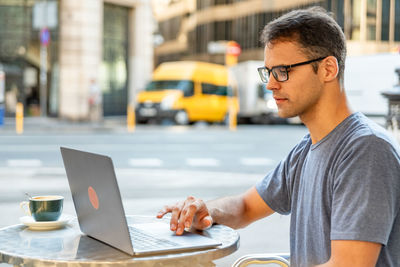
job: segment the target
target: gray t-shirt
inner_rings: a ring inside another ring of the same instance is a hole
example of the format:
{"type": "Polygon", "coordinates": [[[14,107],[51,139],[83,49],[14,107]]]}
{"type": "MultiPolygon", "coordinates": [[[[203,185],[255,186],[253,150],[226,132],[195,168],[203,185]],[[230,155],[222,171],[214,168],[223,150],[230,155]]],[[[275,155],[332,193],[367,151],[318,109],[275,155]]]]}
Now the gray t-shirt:
{"type": "Polygon", "coordinates": [[[331,249],[331,240],[356,240],[374,242],[383,244],[376,267],[400,266],[400,218],[399,214],[400,200],[400,149],[396,142],[388,136],[385,130],[371,121],[360,113],[354,113],[347,118],[318,143],[312,145],[310,135],[305,136],[294,148],[284,160],[260,182],[256,186],[258,192],[265,202],[275,211],[281,214],[291,214],[290,239],[291,266],[300,267],[308,267],[326,262],[330,259],[331,249]]]}

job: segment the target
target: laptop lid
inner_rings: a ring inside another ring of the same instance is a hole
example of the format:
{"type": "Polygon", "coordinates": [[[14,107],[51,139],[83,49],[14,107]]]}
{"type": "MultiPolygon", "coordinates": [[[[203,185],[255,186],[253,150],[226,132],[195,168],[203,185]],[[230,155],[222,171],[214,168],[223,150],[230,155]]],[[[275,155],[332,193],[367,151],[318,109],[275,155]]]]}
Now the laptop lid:
{"type": "MultiPolygon", "coordinates": [[[[176,243],[175,247],[153,248],[133,248],[120,193],[112,161],[109,157],[102,155],[61,147],[61,152],[71,191],[81,231],[87,235],[132,255],[152,254],[193,249],[201,249],[215,247],[222,244],[219,241],[189,232],[182,236],[176,236],[169,230],[169,226],[165,224],[160,229],[160,223],[138,224],[132,226],[152,233],[156,232],[156,236],[176,243]]],[[[136,237],[133,238],[138,242],[136,237]]]]}
{"type": "Polygon", "coordinates": [[[132,255],[134,254],[119,189],[117,182],[113,164],[111,158],[106,156],[62,147],[60,147],[61,152],[70,188],[78,219],[81,231],[89,236],[101,241],[132,255]]]}

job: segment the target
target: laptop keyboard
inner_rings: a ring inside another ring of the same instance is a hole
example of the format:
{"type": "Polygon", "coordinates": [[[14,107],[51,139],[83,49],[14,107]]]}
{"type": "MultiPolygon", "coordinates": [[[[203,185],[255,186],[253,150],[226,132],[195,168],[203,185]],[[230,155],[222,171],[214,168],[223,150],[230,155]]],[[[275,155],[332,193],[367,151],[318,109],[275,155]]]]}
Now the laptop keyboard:
{"type": "Polygon", "coordinates": [[[130,226],[129,225],[129,230],[131,239],[133,244],[133,248],[143,250],[151,249],[155,249],[170,248],[175,247],[180,245],[176,243],[166,239],[158,238],[154,236],[150,235],[143,231],[137,228],[130,226]]]}

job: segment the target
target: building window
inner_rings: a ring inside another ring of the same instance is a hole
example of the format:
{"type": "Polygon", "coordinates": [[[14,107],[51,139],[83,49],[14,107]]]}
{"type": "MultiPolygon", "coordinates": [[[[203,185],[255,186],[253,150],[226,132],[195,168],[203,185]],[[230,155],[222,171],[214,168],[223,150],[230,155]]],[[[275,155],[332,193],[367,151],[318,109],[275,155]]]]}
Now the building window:
{"type": "Polygon", "coordinates": [[[399,1],[395,1],[395,33],[394,40],[396,41],[400,41],[400,3],[399,1]]]}
{"type": "Polygon", "coordinates": [[[256,14],[252,14],[249,18],[250,35],[249,42],[249,48],[253,49],[258,47],[259,33],[259,28],[258,17],[256,14]]]}
{"type": "Polygon", "coordinates": [[[240,47],[241,46],[243,50],[244,48],[242,38],[244,31],[242,31],[243,18],[238,18],[232,21],[232,40],[234,40],[239,43],[240,47]]]}
{"type": "Polygon", "coordinates": [[[104,115],[122,115],[126,114],[127,100],[128,65],[127,62],[128,58],[129,32],[128,27],[129,9],[125,7],[122,7],[110,4],[104,4],[104,11],[103,34],[103,56],[101,80],[101,86],[103,93],[103,105],[104,115]]]}
{"type": "Polygon", "coordinates": [[[376,40],[376,7],[377,5],[376,0],[368,0],[367,3],[367,26],[367,37],[366,35],[367,40],[376,40]]]}
{"type": "Polygon", "coordinates": [[[334,17],[337,22],[341,27],[344,32],[344,1],[342,0],[332,0],[330,6],[330,11],[332,11],[334,15],[334,17]]]}
{"type": "Polygon", "coordinates": [[[360,40],[360,21],[361,17],[360,16],[361,4],[361,0],[351,0],[351,4],[352,10],[351,14],[352,18],[351,27],[351,40],[360,40]]]}
{"type": "Polygon", "coordinates": [[[196,53],[206,53],[208,44],[212,39],[213,33],[213,23],[207,23],[209,24],[198,25],[196,28],[196,39],[194,44],[196,53]]]}
{"type": "Polygon", "coordinates": [[[197,0],[196,4],[197,10],[200,10],[205,9],[211,6],[212,5],[212,1],[214,0],[197,0]]]}
{"type": "Polygon", "coordinates": [[[224,21],[218,21],[213,23],[214,24],[213,28],[214,28],[213,36],[213,40],[217,41],[218,40],[225,40],[225,25],[224,21]]]}
{"type": "Polygon", "coordinates": [[[214,5],[223,5],[227,4],[227,0],[214,0],[214,5]]]}
{"type": "Polygon", "coordinates": [[[390,16],[390,0],[382,0],[382,17],[381,36],[381,40],[384,41],[388,41],[389,39],[389,34],[390,16]]]}
{"type": "Polygon", "coordinates": [[[231,26],[232,25],[231,21],[218,21],[213,23],[213,39],[214,41],[223,40],[231,40],[232,36],[231,31],[232,33],[231,26]]]}
{"type": "MultiPolygon", "coordinates": [[[[196,30],[192,31],[191,30],[188,34],[188,43],[189,45],[188,50],[189,50],[188,52],[193,55],[194,53],[195,55],[197,50],[196,39],[197,32],[197,28],[196,26],[196,30]]],[[[164,56],[160,56],[160,58],[162,57],[164,56]]],[[[160,63],[162,62],[157,62],[160,63]]]]}

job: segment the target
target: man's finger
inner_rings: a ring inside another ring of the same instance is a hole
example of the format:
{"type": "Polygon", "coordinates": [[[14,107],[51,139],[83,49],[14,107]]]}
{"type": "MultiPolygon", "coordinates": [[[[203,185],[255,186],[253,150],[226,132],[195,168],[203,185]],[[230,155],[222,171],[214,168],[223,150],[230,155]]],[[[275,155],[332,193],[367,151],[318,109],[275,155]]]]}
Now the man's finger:
{"type": "Polygon", "coordinates": [[[207,216],[203,218],[199,221],[199,223],[198,228],[203,230],[207,229],[211,227],[213,223],[212,217],[211,216],[207,216]]]}
{"type": "Polygon", "coordinates": [[[185,228],[187,228],[187,225],[191,226],[191,220],[189,223],[187,217],[192,217],[193,219],[193,214],[192,216],[193,211],[192,208],[190,208],[192,204],[195,200],[195,198],[191,196],[189,196],[182,204],[181,212],[180,213],[178,222],[177,220],[176,234],[179,235],[183,234],[185,228]]]}
{"type": "Polygon", "coordinates": [[[197,213],[200,207],[201,203],[199,201],[195,201],[188,204],[188,206],[186,208],[186,217],[184,218],[184,222],[185,228],[190,228],[193,222],[194,217],[197,213]]]}
{"type": "Polygon", "coordinates": [[[181,203],[177,203],[176,205],[172,207],[171,213],[170,228],[172,231],[176,231],[177,229],[181,214],[183,204],[181,203]]]}
{"type": "Polygon", "coordinates": [[[166,214],[171,212],[172,211],[170,206],[166,206],[161,210],[160,210],[156,216],[158,217],[156,218],[161,218],[166,214]]]}

